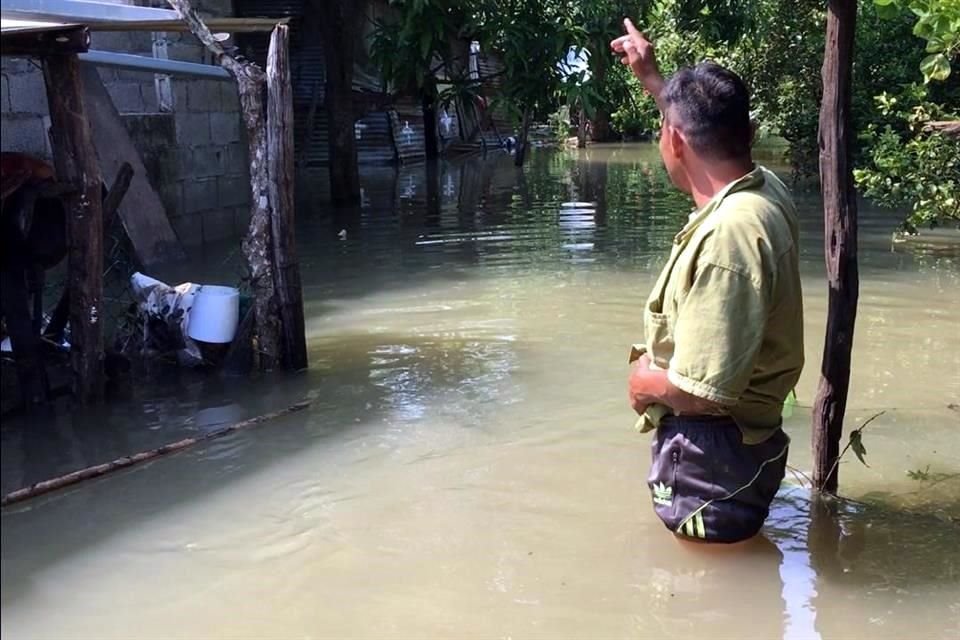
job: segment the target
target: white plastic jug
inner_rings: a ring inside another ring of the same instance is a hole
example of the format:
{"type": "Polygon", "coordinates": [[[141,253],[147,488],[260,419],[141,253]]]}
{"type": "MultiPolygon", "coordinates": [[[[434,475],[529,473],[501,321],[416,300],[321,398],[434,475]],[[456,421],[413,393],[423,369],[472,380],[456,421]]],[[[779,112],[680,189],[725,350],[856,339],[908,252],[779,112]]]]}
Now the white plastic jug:
{"type": "Polygon", "coordinates": [[[196,292],[189,314],[188,334],[190,338],[203,342],[218,344],[229,343],[234,339],[239,320],[239,292],[237,288],[215,285],[201,285],[196,292]]]}

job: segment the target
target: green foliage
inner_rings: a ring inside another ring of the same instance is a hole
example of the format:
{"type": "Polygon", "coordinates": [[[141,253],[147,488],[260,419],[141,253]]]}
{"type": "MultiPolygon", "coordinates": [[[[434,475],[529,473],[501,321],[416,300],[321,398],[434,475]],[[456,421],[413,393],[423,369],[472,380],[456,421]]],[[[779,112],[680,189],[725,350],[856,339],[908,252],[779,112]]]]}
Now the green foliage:
{"type": "Polygon", "coordinates": [[[632,75],[627,68],[621,65],[610,72],[623,76],[622,82],[625,89],[624,93],[625,97],[611,115],[611,125],[625,138],[644,138],[653,136],[659,129],[660,121],[660,116],[658,108],[653,98],[643,88],[640,82],[632,75]]]}
{"type": "Polygon", "coordinates": [[[882,205],[909,208],[911,212],[903,224],[904,231],[914,232],[922,225],[932,226],[952,220],[960,222],[960,142],[939,132],[927,130],[926,126],[931,120],[954,119],[960,115],[928,100],[926,87],[912,85],[896,96],[883,92],[876,99],[881,114],[891,119],[892,123],[883,124],[871,123],[864,134],[865,144],[869,151],[866,166],[854,171],[856,182],[866,195],[882,205]]]}
{"type": "Polygon", "coordinates": [[[570,9],[573,3],[564,1],[542,2],[538,0],[482,0],[476,14],[478,31],[484,44],[496,53],[504,67],[501,88],[508,107],[518,115],[527,111],[534,117],[544,118],[557,107],[560,94],[569,90],[563,83],[564,76],[558,63],[565,57],[569,48],[583,38],[583,28],[574,22],[570,9]]]}
{"type": "Polygon", "coordinates": [[[470,16],[461,9],[461,3],[451,0],[390,0],[391,17],[376,22],[370,45],[370,60],[376,65],[385,81],[397,91],[434,91],[436,82],[435,75],[441,68],[448,71],[462,68],[466,63],[454,64],[455,54],[451,44],[454,38],[468,22],[470,16]]]}
{"type": "Polygon", "coordinates": [[[951,63],[960,53],[960,0],[873,0],[879,14],[886,18],[895,18],[898,13],[911,12],[917,19],[912,31],[914,35],[926,41],[926,55],[919,65],[925,82],[946,80],[951,75],[951,63]]]}
{"type": "Polygon", "coordinates": [[[849,434],[849,446],[861,463],[865,466],[869,467],[865,460],[867,452],[862,440],[862,431],[858,429],[853,431],[849,434]]]}

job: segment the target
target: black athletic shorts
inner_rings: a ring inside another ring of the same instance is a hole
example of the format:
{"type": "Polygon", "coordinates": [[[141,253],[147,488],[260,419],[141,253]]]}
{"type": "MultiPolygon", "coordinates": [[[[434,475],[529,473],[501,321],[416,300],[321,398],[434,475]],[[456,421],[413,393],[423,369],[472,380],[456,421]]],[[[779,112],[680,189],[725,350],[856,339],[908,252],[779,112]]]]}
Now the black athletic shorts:
{"type": "Polygon", "coordinates": [[[661,421],[652,445],[652,464],[648,480],[656,513],[669,529],[680,536],[714,542],[735,542],[747,539],[757,534],[769,512],[769,507],[784,477],[789,437],[779,428],[771,437],[758,445],[746,445],[736,424],[729,417],[668,416],[661,421]]]}

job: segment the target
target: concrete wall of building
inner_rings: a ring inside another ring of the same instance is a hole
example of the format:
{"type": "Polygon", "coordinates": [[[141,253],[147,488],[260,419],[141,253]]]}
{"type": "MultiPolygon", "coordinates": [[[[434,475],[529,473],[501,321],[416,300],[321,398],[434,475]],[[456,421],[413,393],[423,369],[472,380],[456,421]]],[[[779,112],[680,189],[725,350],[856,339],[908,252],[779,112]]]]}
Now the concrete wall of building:
{"type": "MultiPolygon", "coordinates": [[[[249,188],[247,150],[236,88],[234,82],[178,77],[172,79],[174,103],[172,112],[161,114],[154,74],[100,67],[100,75],[143,158],[150,180],[166,206],[169,218],[181,241],[188,246],[243,235],[249,218],[249,188]]],[[[42,73],[36,61],[3,57],[0,72],[1,150],[18,151],[50,159],[49,119],[42,73]]],[[[93,34],[92,49],[151,55],[154,46],[149,32],[93,34]]],[[[191,34],[169,33],[168,37],[168,57],[175,60],[210,63],[209,54],[191,34]]],[[[220,16],[232,15],[230,0],[206,0],[201,6],[209,13],[220,16]]],[[[104,176],[108,183],[113,176],[104,176]]]]}

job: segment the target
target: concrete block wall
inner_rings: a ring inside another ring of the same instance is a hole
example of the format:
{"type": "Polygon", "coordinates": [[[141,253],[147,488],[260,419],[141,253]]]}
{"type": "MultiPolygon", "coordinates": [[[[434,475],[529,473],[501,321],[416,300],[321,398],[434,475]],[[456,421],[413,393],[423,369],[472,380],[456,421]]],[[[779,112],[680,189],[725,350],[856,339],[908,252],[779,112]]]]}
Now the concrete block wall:
{"type": "MultiPolygon", "coordinates": [[[[249,217],[249,188],[247,150],[235,84],[231,81],[204,80],[176,75],[172,80],[174,100],[173,113],[160,113],[154,74],[101,67],[99,73],[143,158],[151,182],[165,204],[169,218],[181,241],[188,246],[241,236],[245,232],[249,217]]],[[[0,72],[0,125],[0,150],[28,153],[50,159],[49,122],[44,84],[38,61],[3,57],[0,72]]],[[[149,32],[99,32],[93,34],[92,48],[151,56],[154,47],[149,32]]],[[[176,60],[210,63],[209,54],[191,34],[167,33],[168,57],[176,60]]],[[[201,5],[206,12],[220,16],[233,15],[230,0],[208,0],[201,5]]],[[[108,184],[113,176],[104,176],[108,184]]]]}

